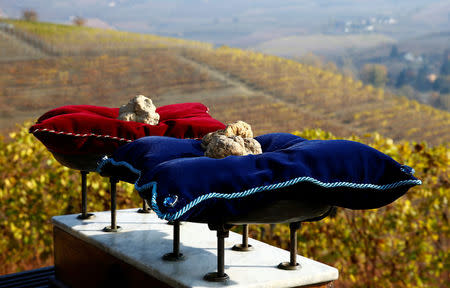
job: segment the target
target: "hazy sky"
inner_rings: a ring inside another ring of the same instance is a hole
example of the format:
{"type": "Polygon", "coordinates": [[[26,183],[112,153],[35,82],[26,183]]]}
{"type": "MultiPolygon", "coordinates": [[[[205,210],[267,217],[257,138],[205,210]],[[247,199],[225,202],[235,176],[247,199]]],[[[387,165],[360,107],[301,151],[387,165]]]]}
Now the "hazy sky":
{"type": "Polygon", "coordinates": [[[449,28],[450,1],[446,0],[324,0],[281,0],[277,1],[267,0],[150,0],[0,0],[0,9],[11,18],[19,18],[24,9],[34,9],[38,14],[41,21],[69,23],[74,16],[79,16],[89,20],[87,24],[123,30],[184,37],[213,42],[239,41],[246,37],[259,37],[263,40],[269,37],[292,35],[303,33],[320,33],[328,25],[336,21],[358,20],[373,17],[393,17],[399,20],[400,25],[416,25],[421,32],[443,30],[449,28]]]}

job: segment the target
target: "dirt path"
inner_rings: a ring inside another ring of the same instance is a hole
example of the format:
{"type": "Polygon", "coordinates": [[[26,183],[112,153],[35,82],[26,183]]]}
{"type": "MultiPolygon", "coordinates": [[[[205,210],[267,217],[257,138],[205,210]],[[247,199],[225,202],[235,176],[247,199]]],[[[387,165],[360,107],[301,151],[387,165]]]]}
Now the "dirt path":
{"type": "MultiPolygon", "coordinates": [[[[355,133],[362,133],[359,128],[353,127],[347,124],[341,123],[323,115],[320,115],[304,108],[300,105],[284,100],[280,97],[264,91],[264,90],[251,87],[241,80],[231,77],[225,73],[214,68],[206,64],[187,57],[180,54],[178,54],[178,58],[181,62],[192,66],[200,71],[208,73],[213,78],[224,83],[228,84],[231,88],[212,91],[203,91],[199,93],[193,93],[192,95],[180,95],[180,101],[183,97],[192,97],[193,101],[201,101],[203,93],[207,95],[203,97],[220,97],[235,96],[237,95],[250,97],[250,96],[266,98],[274,103],[281,103],[287,107],[296,111],[297,111],[305,116],[314,118],[325,123],[329,123],[333,126],[338,127],[344,131],[348,131],[348,134],[355,133]]],[[[185,101],[191,98],[184,98],[185,101]]],[[[202,98],[206,100],[210,98],[202,98]]]]}
{"type": "Polygon", "coordinates": [[[198,62],[188,58],[182,55],[178,55],[178,59],[180,62],[193,67],[197,70],[201,72],[205,72],[213,78],[237,89],[243,94],[248,95],[252,95],[256,93],[261,94],[261,93],[254,90],[249,87],[241,81],[233,79],[224,73],[209,66],[203,63],[198,62]]]}
{"type": "Polygon", "coordinates": [[[199,72],[208,74],[213,80],[221,82],[223,86],[218,88],[208,89],[203,89],[190,93],[179,93],[171,91],[161,95],[157,101],[157,105],[165,105],[174,103],[190,101],[195,102],[206,102],[212,99],[224,98],[232,96],[244,96],[249,97],[260,96],[264,96],[264,93],[252,89],[242,82],[238,80],[233,79],[224,73],[208,66],[208,65],[190,59],[180,54],[177,54],[177,61],[179,61],[183,64],[192,67],[199,72]]]}

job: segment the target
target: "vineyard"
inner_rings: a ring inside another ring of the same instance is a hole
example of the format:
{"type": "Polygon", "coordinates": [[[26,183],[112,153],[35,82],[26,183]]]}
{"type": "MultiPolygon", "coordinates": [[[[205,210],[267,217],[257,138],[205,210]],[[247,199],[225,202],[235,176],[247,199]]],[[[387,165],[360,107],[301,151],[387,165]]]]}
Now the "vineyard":
{"type": "MultiPolygon", "coordinates": [[[[174,103],[170,99],[182,102],[202,100],[218,111],[218,118],[226,122],[237,120],[222,116],[221,112],[241,105],[231,100],[253,96],[263,96],[255,109],[275,111],[281,106],[302,116],[300,120],[292,113],[284,119],[286,123],[292,123],[291,127],[280,129],[320,128],[342,136],[377,132],[395,140],[425,141],[433,145],[450,142],[450,113],[400,97],[342,75],[275,56],[225,47],[214,49],[209,45],[180,39],[74,26],[14,20],[7,20],[21,33],[37,38],[41,46],[49,45],[61,55],[69,54],[60,44],[79,51],[72,56],[44,58],[40,60],[17,62],[0,62],[1,69],[8,72],[0,75],[0,101],[1,105],[0,118],[15,116],[15,122],[19,123],[37,116],[48,108],[65,104],[90,104],[118,106],[135,94],[141,93],[163,104],[174,103]],[[217,96],[230,86],[248,88],[246,92],[232,91],[227,98],[217,96]],[[115,52],[123,48],[126,53],[113,54],[111,48],[116,46],[115,52]],[[227,103],[224,107],[215,107],[227,103]],[[231,86],[230,79],[235,82],[231,86]]],[[[263,132],[274,132],[286,125],[266,124],[263,132]]],[[[268,118],[254,115],[251,123],[258,126],[268,118]]],[[[5,129],[12,122],[0,120],[0,129],[5,129]]],[[[234,118],[247,114],[232,113],[234,118]]]]}
{"type": "MultiPolygon", "coordinates": [[[[0,61],[0,130],[0,167],[0,264],[0,274],[29,269],[52,264],[52,228],[50,218],[55,215],[79,212],[80,176],[76,171],[60,166],[51,155],[27,130],[31,121],[16,127],[11,125],[36,118],[49,109],[68,104],[88,104],[115,107],[125,103],[136,94],[143,94],[151,98],[157,106],[174,103],[199,101],[209,106],[211,115],[224,122],[243,120],[251,124],[256,135],[273,132],[293,132],[307,139],[326,139],[343,138],[363,142],[414,168],[423,185],[413,189],[398,201],[379,210],[359,211],[339,209],[336,217],[304,225],[298,236],[300,254],[336,267],[341,271],[337,287],[447,287],[450,268],[449,240],[450,154],[450,114],[385,92],[347,77],[278,57],[226,47],[214,49],[208,44],[156,36],[72,26],[7,20],[15,26],[12,36],[43,53],[32,55],[32,60],[0,61]]],[[[88,176],[89,211],[109,210],[108,181],[91,172],[88,176]]],[[[283,248],[288,248],[288,225],[250,225],[250,236],[283,248]]],[[[139,207],[140,199],[131,185],[120,183],[118,194],[118,208],[139,207]]],[[[30,50],[7,49],[12,55],[30,50]]]]}
{"type": "Polygon", "coordinates": [[[39,60],[10,62],[0,62],[0,70],[6,72],[0,74],[0,130],[11,129],[13,124],[36,118],[48,110],[59,106],[71,104],[86,104],[116,107],[127,102],[132,97],[137,94],[142,94],[153,99],[157,103],[171,102],[170,98],[162,100],[160,96],[165,94],[190,93],[197,91],[206,91],[224,86],[224,84],[210,78],[207,74],[196,71],[191,67],[183,65],[177,61],[175,55],[165,51],[155,51],[133,56],[111,56],[106,54],[101,56],[44,58],[39,60]]]}
{"type": "Polygon", "coordinates": [[[26,40],[40,46],[52,54],[61,55],[80,55],[99,54],[107,52],[112,53],[127,54],[137,49],[156,49],[172,47],[186,47],[211,48],[210,44],[176,38],[164,37],[152,35],[93,28],[80,26],[64,25],[41,22],[33,22],[7,19],[1,21],[14,25],[13,33],[26,40]]]}
{"type": "Polygon", "coordinates": [[[340,137],[345,137],[354,134],[358,134],[358,132],[350,129],[345,125],[333,122],[319,115],[304,110],[300,107],[288,104],[282,101],[274,102],[272,98],[264,95],[258,94],[251,96],[245,96],[232,94],[227,97],[205,99],[203,102],[209,106],[212,114],[216,118],[224,122],[231,122],[235,119],[239,119],[252,124],[252,129],[256,135],[278,132],[284,132],[289,133],[298,129],[298,127],[307,128],[311,129],[315,127],[320,127],[340,137]]]}
{"type": "Polygon", "coordinates": [[[433,144],[446,143],[450,142],[450,113],[432,108],[407,99],[385,93],[382,89],[378,89],[371,86],[365,86],[361,83],[345,76],[282,58],[244,50],[223,47],[218,49],[202,50],[186,49],[185,55],[239,79],[245,83],[288,103],[298,106],[309,112],[313,112],[333,122],[342,124],[362,132],[376,132],[397,140],[404,139],[418,141],[426,141],[433,144]]]}

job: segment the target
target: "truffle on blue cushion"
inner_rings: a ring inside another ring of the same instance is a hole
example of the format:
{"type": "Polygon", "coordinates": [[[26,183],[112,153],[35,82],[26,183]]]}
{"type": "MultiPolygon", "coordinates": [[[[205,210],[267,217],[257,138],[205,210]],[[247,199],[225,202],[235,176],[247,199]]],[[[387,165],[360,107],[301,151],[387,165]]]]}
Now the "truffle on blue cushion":
{"type": "Polygon", "coordinates": [[[111,158],[103,160],[98,167],[99,173],[118,176],[131,182],[135,182],[135,187],[142,197],[150,202],[152,208],[161,219],[209,223],[269,223],[307,221],[325,215],[333,205],[353,209],[367,209],[378,208],[394,201],[416,185],[420,185],[421,181],[412,176],[412,169],[397,162],[385,154],[364,144],[343,140],[307,140],[291,134],[275,133],[254,137],[261,145],[263,153],[258,155],[231,156],[221,159],[205,158],[199,140],[170,138],[166,137],[146,137],[120,147],[111,158]]]}

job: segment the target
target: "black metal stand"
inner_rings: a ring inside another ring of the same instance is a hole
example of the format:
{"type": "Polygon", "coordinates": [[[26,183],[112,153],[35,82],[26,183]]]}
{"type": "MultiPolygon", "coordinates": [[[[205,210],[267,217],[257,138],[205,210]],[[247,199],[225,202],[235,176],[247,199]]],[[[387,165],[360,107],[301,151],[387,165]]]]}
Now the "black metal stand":
{"type": "Polygon", "coordinates": [[[214,230],[217,231],[217,272],[212,272],[208,273],[204,276],[204,280],[212,282],[222,282],[228,280],[229,276],[224,272],[224,244],[224,239],[229,236],[229,230],[231,227],[227,225],[218,225],[208,224],[210,230],[214,230]]]}
{"type": "Polygon", "coordinates": [[[241,252],[245,252],[250,251],[255,249],[250,245],[248,243],[248,224],[244,224],[243,226],[242,224],[243,229],[242,238],[242,242],[241,244],[237,244],[232,247],[232,250],[241,252]]]}
{"type": "Polygon", "coordinates": [[[146,200],[144,198],[143,200],[143,204],[142,208],[141,208],[136,212],[139,213],[143,213],[148,214],[146,213],[151,213],[151,210],[146,200]]]}
{"type": "Polygon", "coordinates": [[[294,222],[290,223],[290,261],[288,262],[283,262],[278,265],[279,270],[280,269],[287,270],[296,270],[301,268],[300,264],[296,262],[297,254],[297,231],[301,226],[301,222],[294,222]]]}
{"type": "Polygon", "coordinates": [[[117,178],[113,177],[110,178],[110,182],[111,192],[110,190],[111,196],[111,226],[108,226],[103,229],[104,232],[117,232],[121,230],[121,226],[117,226],[116,219],[116,187],[118,182],[117,178]]]}
{"type": "Polygon", "coordinates": [[[163,258],[163,260],[176,262],[177,261],[181,261],[185,259],[184,255],[180,252],[180,222],[178,221],[174,221],[173,224],[173,251],[170,253],[165,254],[162,258],[163,258]]]}
{"type": "Polygon", "coordinates": [[[90,172],[84,171],[80,171],[81,177],[81,214],[76,217],[81,220],[90,219],[94,217],[95,217],[95,215],[91,213],[87,213],[87,174],[90,172]]]}

